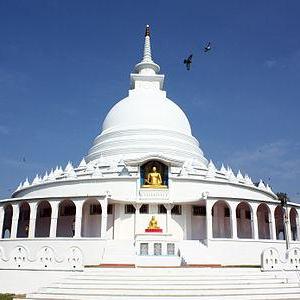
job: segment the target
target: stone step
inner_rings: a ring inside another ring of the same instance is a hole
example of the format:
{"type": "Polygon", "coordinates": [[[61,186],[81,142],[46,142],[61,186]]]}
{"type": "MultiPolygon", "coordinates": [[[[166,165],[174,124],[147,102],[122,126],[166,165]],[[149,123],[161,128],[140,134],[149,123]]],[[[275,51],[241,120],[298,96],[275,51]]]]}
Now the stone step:
{"type": "Polygon", "coordinates": [[[185,282],[185,283],[152,283],[152,282],[140,284],[134,284],[130,282],[124,283],[116,283],[112,282],[108,283],[91,283],[93,284],[87,283],[65,283],[59,284],[53,284],[49,286],[45,286],[41,291],[51,291],[59,289],[86,290],[98,290],[100,291],[104,289],[127,290],[187,290],[191,289],[196,290],[211,290],[216,288],[219,289],[252,289],[271,288],[294,287],[299,287],[298,283],[290,283],[286,284],[280,283],[273,283],[273,282],[265,284],[248,282],[244,283],[236,283],[228,282],[223,284],[221,283],[204,283],[197,284],[185,282]]]}
{"type": "Polygon", "coordinates": [[[159,279],[154,280],[154,279],[150,280],[138,278],[134,279],[122,278],[118,278],[112,277],[114,278],[90,279],[66,279],[61,282],[55,282],[54,284],[60,285],[65,284],[72,284],[76,285],[85,284],[129,284],[135,285],[146,284],[160,284],[158,285],[171,284],[175,285],[179,284],[198,285],[215,284],[213,285],[224,284],[237,283],[244,284],[257,284],[286,283],[286,278],[277,278],[255,279],[239,279],[231,280],[230,278],[214,279],[201,278],[193,279],[159,279]]]}
{"type": "Polygon", "coordinates": [[[96,291],[90,290],[86,291],[78,290],[57,290],[57,289],[50,293],[49,291],[44,293],[42,292],[28,295],[28,298],[41,299],[89,299],[100,299],[104,297],[109,297],[113,296],[121,298],[125,296],[128,297],[134,297],[138,299],[142,297],[167,297],[170,299],[186,297],[210,297],[212,298],[228,296],[232,297],[235,296],[243,296],[250,297],[256,296],[265,297],[270,295],[285,296],[291,294],[293,295],[298,294],[298,300],[300,293],[300,288],[288,287],[284,287],[284,292],[282,288],[273,289],[275,288],[267,289],[266,288],[260,289],[231,289],[227,290],[223,289],[217,290],[169,290],[142,290],[138,291],[126,290],[106,290],[96,291]]]}

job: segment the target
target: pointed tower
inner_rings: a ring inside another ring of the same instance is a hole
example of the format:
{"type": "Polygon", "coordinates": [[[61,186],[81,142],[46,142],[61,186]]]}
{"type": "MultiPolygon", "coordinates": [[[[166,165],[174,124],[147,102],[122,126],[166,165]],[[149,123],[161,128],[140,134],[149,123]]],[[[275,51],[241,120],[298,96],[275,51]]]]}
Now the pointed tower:
{"type": "Polygon", "coordinates": [[[155,157],[165,157],[166,160],[174,160],[182,162],[189,160],[193,160],[197,161],[197,165],[203,166],[207,166],[207,161],[204,157],[198,142],[192,135],[191,128],[187,117],[180,107],[171,100],[167,98],[166,93],[163,89],[164,79],[164,75],[159,74],[160,69],[159,65],[155,63],[152,56],[150,34],[150,28],[147,24],[145,33],[143,54],[140,62],[135,65],[133,73],[130,76],[130,89],[127,97],[116,103],[111,109],[104,120],[101,134],[96,137],[93,145],[86,158],[87,163],[91,161],[99,161],[102,157],[109,161],[118,161],[122,155],[125,161],[132,160],[136,161],[146,157],[155,159],[155,157]]]}

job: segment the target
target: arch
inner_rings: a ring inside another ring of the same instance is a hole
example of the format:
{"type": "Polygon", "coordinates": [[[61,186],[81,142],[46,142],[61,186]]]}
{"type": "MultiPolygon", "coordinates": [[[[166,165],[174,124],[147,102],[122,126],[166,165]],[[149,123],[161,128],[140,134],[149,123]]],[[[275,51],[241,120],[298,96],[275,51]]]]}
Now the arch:
{"type": "Polygon", "coordinates": [[[101,219],[102,211],[100,203],[97,199],[91,198],[93,199],[87,199],[84,203],[82,209],[82,219],[81,236],[84,237],[100,237],[101,235],[101,219]]]}
{"type": "Polygon", "coordinates": [[[297,210],[293,207],[290,210],[290,222],[291,238],[294,242],[295,241],[299,240],[299,218],[297,210]]]}
{"type": "Polygon", "coordinates": [[[13,208],[11,204],[7,204],[6,206],[5,204],[4,210],[3,227],[1,235],[2,238],[10,238],[11,232],[12,220],[13,212],[13,208]]]}
{"type": "Polygon", "coordinates": [[[258,233],[259,240],[260,239],[271,239],[271,233],[270,224],[271,226],[270,216],[271,216],[269,207],[264,203],[262,203],[258,206],[256,216],[257,214],[258,233]]]}
{"type": "Polygon", "coordinates": [[[240,238],[249,239],[253,238],[253,230],[252,226],[253,222],[252,223],[253,217],[252,210],[250,205],[249,204],[249,203],[242,201],[244,202],[240,202],[236,208],[237,229],[237,237],[240,238]]]}
{"type": "Polygon", "coordinates": [[[285,238],[284,220],[284,214],[285,212],[282,206],[278,205],[275,210],[274,212],[276,231],[276,239],[279,240],[284,240],[285,238]]]}
{"type": "Polygon", "coordinates": [[[35,237],[49,237],[50,233],[51,219],[52,209],[50,203],[46,200],[42,200],[44,201],[39,202],[37,208],[36,220],[35,231],[35,237]]]}
{"type": "Polygon", "coordinates": [[[213,205],[212,210],[213,237],[216,238],[232,238],[231,219],[231,212],[230,207],[227,202],[223,200],[219,200],[213,205]]]}
{"type": "Polygon", "coordinates": [[[75,233],[75,225],[76,207],[73,201],[68,199],[64,199],[66,200],[62,200],[59,204],[59,210],[57,224],[57,231],[56,236],[59,237],[73,237],[75,233]]]}
{"type": "Polygon", "coordinates": [[[159,185],[166,187],[168,186],[168,166],[163,163],[163,162],[156,160],[150,160],[143,164],[140,168],[140,174],[141,186],[144,187],[151,187],[149,180],[148,174],[151,173],[154,167],[156,168],[156,172],[160,174],[161,179],[161,183],[159,185]]]}
{"type": "Polygon", "coordinates": [[[28,203],[29,202],[23,201],[25,202],[20,203],[19,208],[18,229],[17,227],[17,238],[27,238],[29,233],[29,229],[30,211],[30,207],[28,203]]]}

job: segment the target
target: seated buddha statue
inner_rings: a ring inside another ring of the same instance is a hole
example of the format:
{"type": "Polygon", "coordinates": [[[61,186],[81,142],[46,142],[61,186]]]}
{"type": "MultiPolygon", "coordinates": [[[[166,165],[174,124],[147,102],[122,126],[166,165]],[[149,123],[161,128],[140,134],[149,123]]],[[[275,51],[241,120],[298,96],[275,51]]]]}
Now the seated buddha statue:
{"type": "Polygon", "coordinates": [[[160,228],[157,223],[157,221],[153,215],[149,223],[148,228],[148,229],[152,230],[150,229],[158,229],[160,228]]]}
{"type": "Polygon", "coordinates": [[[168,187],[166,185],[162,185],[162,180],[161,175],[157,170],[155,166],[152,167],[152,172],[149,172],[147,176],[147,179],[145,179],[145,184],[141,187],[150,188],[164,188],[168,187]]]}

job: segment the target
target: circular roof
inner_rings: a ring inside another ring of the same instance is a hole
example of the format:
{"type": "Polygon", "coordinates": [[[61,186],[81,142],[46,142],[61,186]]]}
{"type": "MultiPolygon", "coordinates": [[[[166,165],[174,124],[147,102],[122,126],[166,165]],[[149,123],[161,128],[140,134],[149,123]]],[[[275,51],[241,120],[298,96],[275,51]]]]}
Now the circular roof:
{"type": "Polygon", "coordinates": [[[188,120],[184,112],[172,101],[160,94],[151,94],[135,95],[131,95],[116,103],[109,112],[104,120],[102,128],[103,132],[107,132],[127,128],[131,128],[135,129],[144,128],[167,129],[171,131],[176,131],[187,135],[191,135],[191,128],[188,120]]]}

